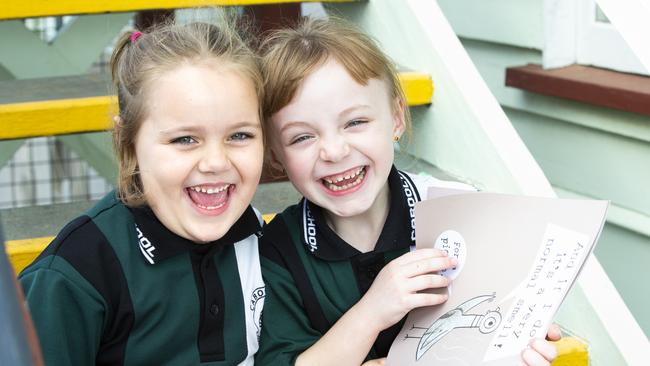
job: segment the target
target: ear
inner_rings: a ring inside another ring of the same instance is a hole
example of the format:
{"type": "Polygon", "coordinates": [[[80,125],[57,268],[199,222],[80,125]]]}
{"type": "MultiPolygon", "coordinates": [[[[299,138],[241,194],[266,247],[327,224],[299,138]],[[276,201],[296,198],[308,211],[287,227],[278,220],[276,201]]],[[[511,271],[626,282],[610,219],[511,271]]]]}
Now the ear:
{"type": "Polygon", "coordinates": [[[267,161],[271,167],[272,168],[277,171],[284,172],[284,167],[278,155],[274,150],[273,148],[270,148],[266,151],[268,151],[268,156],[267,161]]]}
{"type": "Polygon", "coordinates": [[[120,116],[118,115],[116,115],[112,117],[113,123],[113,133],[115,136],[119,136],[122,126],[122,120],[120,116]]]}
{"type": "Polygon", "coordinates": [[[406,128],[405,113],[404,114],[406,106],[405,102],[402,98],[396,97],[393,104],[393,119],[394,123],[393,130],[393,136],[401,137],[404,132],[406,128]]]}

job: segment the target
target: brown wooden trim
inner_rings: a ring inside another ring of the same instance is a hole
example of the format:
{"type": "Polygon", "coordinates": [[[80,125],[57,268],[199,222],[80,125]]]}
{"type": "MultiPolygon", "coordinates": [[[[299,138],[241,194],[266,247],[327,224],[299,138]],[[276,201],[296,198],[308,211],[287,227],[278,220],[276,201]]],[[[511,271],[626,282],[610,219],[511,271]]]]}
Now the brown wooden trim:
{"type": "Polygon", "coordinates": [[[248,16],[252,18],[254,23],[257,27],[258,33],[263,34],[272,30],[287,26],[295,25],[301,17],[301,4],[267,4],[265,5],[256,5],[246,7],[244,11],[248,16]]]}
{"type": "Polygon", "coordinates": [[[157,24],[162,23],[173,20],[175,14],[173,9],[159,9],[155,10],[145,10],[137,12],[134,19],[135,23],[135,28],[140,31],[147,32],[149,28],[157,24]]]}
{"type": "Polygon", "coordinates": [[[540,65],[530,64],[524,66],[507,68],[505,85],[537,93],[579,101],[595,105],[646,115],[650,115],[650,77],[624,73],[587,66],[573,65],[567,67],[549,70],[544,70],[540,65]]]}

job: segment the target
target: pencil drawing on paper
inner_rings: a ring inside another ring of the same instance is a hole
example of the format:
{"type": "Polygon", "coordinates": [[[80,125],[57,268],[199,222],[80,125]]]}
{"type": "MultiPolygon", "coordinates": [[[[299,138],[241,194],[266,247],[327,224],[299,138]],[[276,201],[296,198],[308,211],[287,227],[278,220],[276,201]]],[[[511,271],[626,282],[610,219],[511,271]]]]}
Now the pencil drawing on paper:
{"type": "Polygon", "coordinates": [[[484,302],[492,302],[496,296],[494,292],[492,295],[486,295],[478,296],[466,301],[438,318],[427,328],[413,325],[411,329],[421,329],[425,330],[423,336],[410,336],[407,332],[405,339],[415,338],[420,340],[416,350],[416,360],[418,360],[435,344],[456,328],[478,328],[479,332],[486,334],[490,333],[497,329],[502,318],[499,306],[494,310],[487,311],[485,314],[468,314],[467,312],[473,308],[484,302]]]}

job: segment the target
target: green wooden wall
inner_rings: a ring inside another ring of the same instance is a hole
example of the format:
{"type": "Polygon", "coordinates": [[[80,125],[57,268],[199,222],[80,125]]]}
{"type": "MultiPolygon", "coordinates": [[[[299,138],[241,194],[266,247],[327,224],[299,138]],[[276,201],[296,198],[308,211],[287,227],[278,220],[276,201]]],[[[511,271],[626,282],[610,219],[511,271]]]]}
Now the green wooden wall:
{"type": "Polygon", "coordinates": [[[650,297],[646,284],[650,282],[650,188],[650,118],[638,115],[526,92],[505,86],[505,68],[530,63],[541,63],[543,43],[543,0],[538,0],[438,0],[439,4],[482,76],[560,196],[608,199],[612,204],[605,228],[595,252],[598,258],[645,333],[650,336],[650,297]]]}

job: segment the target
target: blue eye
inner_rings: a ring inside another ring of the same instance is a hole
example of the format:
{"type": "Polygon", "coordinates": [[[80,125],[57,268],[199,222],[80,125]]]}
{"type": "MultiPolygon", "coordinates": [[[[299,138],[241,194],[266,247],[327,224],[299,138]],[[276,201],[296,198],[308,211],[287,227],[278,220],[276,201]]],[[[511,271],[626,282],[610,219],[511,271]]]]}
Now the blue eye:
{"type": "Polygon", "coordinates": [[[250,133],[244,132],[237,132],[233,134],[232,134],[229,139],[232,140],[237,141],[241,141],[250,139],[254,138],[254,135],[250,133]]]}
{"type": "Polygon", "coordinates": [[[196,143],[196,141],[193,137],[189,136],[181,136],[183,137],[176,138],[171,141],[172,143],[176,144],[187,145],[191,144],[196,143]]]}
{"type": "Polygon", "coordinates": [[[360,119],[356,119],[348,122],[345,127],[347,128],[350,127],[354,127],[359,125],[364,124],[368,122],[367,120],[360,119]]]}
{"type": "Polygon", "coordinates": [[[312,138],[310,135],[301,135],[294,139],[288,144],[291,145],[292,145],[300,143],[309,139],[312,138]]]}

